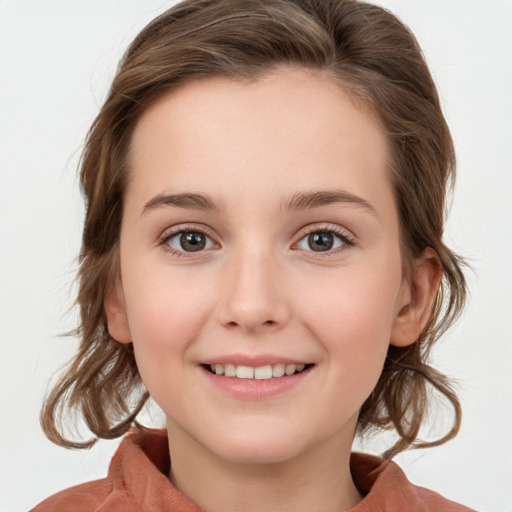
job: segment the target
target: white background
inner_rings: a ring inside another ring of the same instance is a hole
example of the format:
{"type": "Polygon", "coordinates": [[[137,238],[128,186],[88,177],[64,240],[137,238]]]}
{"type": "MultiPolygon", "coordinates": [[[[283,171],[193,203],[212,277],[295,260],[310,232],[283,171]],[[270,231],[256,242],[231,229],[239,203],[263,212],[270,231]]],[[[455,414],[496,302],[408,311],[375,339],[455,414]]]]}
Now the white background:
{"type": "MultiPolygon", "coordinates": [[[[72,284],[78,251],[83,210],[76,177],[76,166],[84,137],[103,100],[121,53],[142,26],[172,3],[159,0],[0,0],[0,427],[0,512],[22,512],[52,493],[74,484],[104,476],[116,442],[102,442],[90,451],[72,452],[52,445],[41,433],[37,417],[48,381],[74,352],[75,340],[58,335],[74,326],[75,313],[67,313],[73,301],[72,284]]],[[[512,416],[512,297],[512,0],[381,0],[381,4],[398,14],[415,31],[432,69],[456,143],[459,174],[447,231],[448,242],[468,259],[474,271],[468,273],[471,289],[470,303],[460,323],[440,343],[434,355],[434,365],[457,379],[465,415],[459,438],[440,448],[399,456],[398,461],[414,483],[435,489],[450,498],[484,511],[512,512],[511,437],[509,433],[512,416]]]]}

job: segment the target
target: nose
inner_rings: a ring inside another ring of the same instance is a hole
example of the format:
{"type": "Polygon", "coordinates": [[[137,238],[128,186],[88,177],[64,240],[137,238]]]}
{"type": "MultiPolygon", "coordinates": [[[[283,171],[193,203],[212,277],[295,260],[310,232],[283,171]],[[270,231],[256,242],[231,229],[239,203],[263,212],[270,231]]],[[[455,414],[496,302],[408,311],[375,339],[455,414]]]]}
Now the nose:
{"type": "Polygon", "coordinates": [[[246,249],[241,251],[225,261],[219,286],[221,290],[219,302],[217,308],[217,320],[225,327],[231,329],[239,329],[245,332],[268,332],[281,329],[288,321],[290,316],[289,306],[286,299],[286,290],[282,283],[283,271],[272,257],[262,251],[246,249]]]}

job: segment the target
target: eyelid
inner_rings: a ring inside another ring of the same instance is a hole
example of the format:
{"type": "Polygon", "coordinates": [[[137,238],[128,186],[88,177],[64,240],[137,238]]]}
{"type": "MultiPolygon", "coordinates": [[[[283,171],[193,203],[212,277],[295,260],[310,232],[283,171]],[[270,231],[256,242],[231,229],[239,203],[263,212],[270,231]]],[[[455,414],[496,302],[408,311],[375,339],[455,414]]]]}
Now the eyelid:
{"type": "Polygon", "coordinates": [[[324,223],[318,224],[310,225],[302,229],[297,237],[296,242],[292,245],[292,249],[306,237],[313,233],[331,233],[340,238],[344,242],[341,247],[326,251],[307,251],[311,256],[318,257],[327,257],[336,254],[341,251],[346,250],[346,246],[353,246],[356,242],[356,238],[354,234],[346,228],[334,224],[324,223]]]}
{"type": "Polygon", "coordinates": [[[191,223],[187,224],[180,224],[167,229],[158,237],[158,245],[163,247],[163,249],[173,255],[178,256],[192,257],[201,255],[208,251],[208,249],[201,250],[196,252],[192,252],[177,250],[168,245],[169,240],[178,235],[185,232],[195,232],[204,234],[212,241],[215,246],[220,247],[220,244],[216,241],[211,229],[203,225],[191,223]]]}
{"type": "MultiPolygon", "coordinates": [[[[291,248],[297,250],[297,244],[310,234],[318,232],[332,233],[344,242],[341,247],[325,251],[304,251],[310,253],[310,256],[318,258],[331,256],[341,251],[346,250],[346,246],[353,246],[356,242],[356,236],[348,229],[338,225],[323,222],[323,223],[309,225],[301,229],[294,242],[291,248]]],[[[158,238],[158,245],[162,246],[166,251],[174,255],[179,256],[192,257],[202,255],[209,250],[208,249],[192,252],[176,250],[166,243],[172,238],[184,232],[198,232],[206,235],[219,249],[220,245],[216,240],[216,237],[212,229],[202,224],[187,223],[173,226],[165,230],[158,238]]]]}

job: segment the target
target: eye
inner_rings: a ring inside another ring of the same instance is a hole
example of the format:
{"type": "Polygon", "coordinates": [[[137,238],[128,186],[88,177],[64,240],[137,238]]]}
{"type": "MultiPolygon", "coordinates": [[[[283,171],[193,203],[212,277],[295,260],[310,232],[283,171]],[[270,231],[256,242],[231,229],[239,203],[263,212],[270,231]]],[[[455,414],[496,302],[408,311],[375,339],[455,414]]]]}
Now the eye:
{"type": "Polygon", "coordinates": [[[214,247],[215,245],[211,238],[201,231],[188,230],[184,230],[171,234],[170,236],[166,237],[163,243],[169,246],[174,251],[179,253],[182,252],[197,252],[214,247]]]}
{"type": "Polygon", "coordinates": [[[325,252],[337,249],[347,244],[352,245],[352,242],[347,237],[332,230],[319,230],[311,232],[302,238],[296,245],[298,249],[316,252],[325,252]]]}

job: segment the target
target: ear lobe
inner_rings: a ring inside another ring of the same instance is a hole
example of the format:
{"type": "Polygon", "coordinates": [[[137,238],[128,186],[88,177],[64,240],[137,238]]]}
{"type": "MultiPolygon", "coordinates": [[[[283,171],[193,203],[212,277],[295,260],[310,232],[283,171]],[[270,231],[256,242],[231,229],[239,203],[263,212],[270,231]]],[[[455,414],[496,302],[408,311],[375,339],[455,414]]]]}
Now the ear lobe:
{"type": "Polygon", "coordinates": [[[132,340],[128,324],[124,301],[122,295],[119,285],[113,285],[107,294],[104,300],[104,310],[106,315],[108,331],[112,338],[121,343],[130,343],[132,340]]]}
{"type": "Polygon", "coordinates": [[[414,262],[413,274],[411,282],[404,282],[401,300],[398,305],[399,309],[393,323],[390,344],[399,347],[404,347],[412,344],[418,339],[429,319],[440,282],[442,273],[442,265],[438,255],[432,248],[427,248],[421,257],[414,262]]]}

